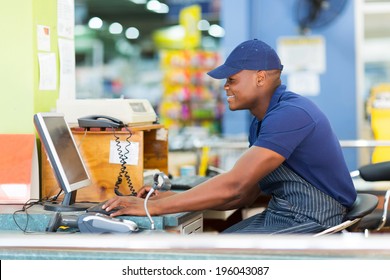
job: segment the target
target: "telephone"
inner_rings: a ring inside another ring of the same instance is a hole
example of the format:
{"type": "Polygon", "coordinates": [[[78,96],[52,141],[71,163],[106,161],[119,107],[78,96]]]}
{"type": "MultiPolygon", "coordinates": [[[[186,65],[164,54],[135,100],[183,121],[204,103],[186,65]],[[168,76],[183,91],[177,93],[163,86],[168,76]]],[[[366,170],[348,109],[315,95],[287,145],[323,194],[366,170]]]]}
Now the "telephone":
{"type": "Polygon", "coordinates": [[[116,128],[125,127],[124,123],[120,120],[116,118],[108,116],[102,115],[92,115],[84,117],[78,118],[78,121],[79,127],[86,128],[92,128],[90,127],[97,128],[107,128],[105,127],[112,128],[116,128]]]}
{"type": "Polygon", "coordinates": [[[91,115],[79,118],[78,120],[79,127],[87,129],[87,128],[120,128],[124,127],[127,131],[129,133],[129,137],[127,137],[124,149],[126,151],[122,151],[122,145],[120,139],[120,137],[116,134],[114,129],[113,130],[117,149],[121,164],[121,168],[116,182],[114,192],[119,196],[123,195],[119,190],[120,185],[123,181],[122,177],[125,177],[130,191],[133,196],[137,194],[134,188],[126,167],[127,155],[129,152],[128,148],[131,144],[130,140],[129,140],[132,134],[127,125],[126,125],[120,120],[116,118],[104,115],[91,115]]]}

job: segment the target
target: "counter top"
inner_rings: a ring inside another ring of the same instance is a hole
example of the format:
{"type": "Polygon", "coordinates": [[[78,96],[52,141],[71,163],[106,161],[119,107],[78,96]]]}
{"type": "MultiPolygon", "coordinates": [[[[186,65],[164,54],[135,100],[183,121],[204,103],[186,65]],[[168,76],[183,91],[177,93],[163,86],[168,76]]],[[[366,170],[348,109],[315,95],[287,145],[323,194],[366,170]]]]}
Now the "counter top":
{"type": "MultiPolygon", "coordinates": [[[[35,205],[23,211],[23,205],[1,205],[0,210],[0,231],[13,231],[36,232],[44,232],[49,224],[49,223],[55,212],[44,210],[42,205],[35,205]]],[[[199,213],[184,212],[184,213],[171,214],[160,216],[153,216],[156,230],[163,230],[167,228],[174,228],[186,221],[199,214],[199,213]]],[[[150,220],[145,216],[121,216],[120,218],[134,221],[140,229],[150,229],[150,220]]],[[[62,216],[71,215],[79,215],[86,212],[63,212],[62,216]]]]}
{"type": "Polygon", "coordinates": [[[82,259],[103,260],[125,260],[134,259],[151,260],[155,259],[162,260],[177,259],[181,260],[190,259],[228,259],[232,260],[247,259],[267,260],[310,259],[343,259],[390,260],[390,237],[386,235],[371,235],[368,239],[361,234],[345,234],[317,237],[302,235],[289,235],[271,236],[263,235],[213,234],[205,233],[193,235],[183,235],[168,233],[159,233],[103,234],[79,234],[39,233],[29,234],[21,232],[3,231],[0,235],[0,259],[4,260],[11,259],[46,259],[75,260],[82,259]]]}

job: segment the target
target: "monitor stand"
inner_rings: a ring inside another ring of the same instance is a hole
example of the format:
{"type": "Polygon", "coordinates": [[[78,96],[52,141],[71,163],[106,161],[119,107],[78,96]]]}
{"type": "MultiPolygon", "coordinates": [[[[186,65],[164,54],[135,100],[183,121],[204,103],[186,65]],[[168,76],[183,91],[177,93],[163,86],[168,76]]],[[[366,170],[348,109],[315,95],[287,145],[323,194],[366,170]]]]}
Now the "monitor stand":
{"type": "Polygon", "coordinates": [[[85,211],[89,208],[94,205],[96,205],[96,203],[76,203],[75,200],[77,191],[73,191],[65,194],[64,199],[62,202],[55,202],[57,201],[49,202],[45,202],[44,205],[44,210],[50,211],[61,212],[83,211],[85,211]]]}

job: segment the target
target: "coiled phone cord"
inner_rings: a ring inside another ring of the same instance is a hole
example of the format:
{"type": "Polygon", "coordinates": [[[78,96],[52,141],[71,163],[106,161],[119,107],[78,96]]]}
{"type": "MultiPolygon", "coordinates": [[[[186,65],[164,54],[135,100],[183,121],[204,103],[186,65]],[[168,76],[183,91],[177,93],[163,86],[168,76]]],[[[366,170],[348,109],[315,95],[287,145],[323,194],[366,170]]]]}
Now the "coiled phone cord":
{"type": "Polygon", "coordinates": [[[125,151],[125,153],[122,152],[121,143],[119,138],[116,134],[114,128],[112,128],[115,139],[116,144],[119,158],[120,159],[121,167],[117,180],[115,184],[115,188],[114,190],[116,195],[120,196],[124,196],[123,195],[119,190],[119,188],[122,182],[122,177],[125,177],[126,180],[130,191],[130,195],[132,196],[136,196],[137,192],[135,190],[130,177],[127,170],[126,166],[127,160],[128,159],[127,155],[129,152],[129,148],[131,144],[130,139],[132,135],[131,131],[129,130],[127,126],[124,126],[126,130],[127,130],[129,134],[126,138],[126,142],[127,142],[126,146],[124,147],[125,151]]]}

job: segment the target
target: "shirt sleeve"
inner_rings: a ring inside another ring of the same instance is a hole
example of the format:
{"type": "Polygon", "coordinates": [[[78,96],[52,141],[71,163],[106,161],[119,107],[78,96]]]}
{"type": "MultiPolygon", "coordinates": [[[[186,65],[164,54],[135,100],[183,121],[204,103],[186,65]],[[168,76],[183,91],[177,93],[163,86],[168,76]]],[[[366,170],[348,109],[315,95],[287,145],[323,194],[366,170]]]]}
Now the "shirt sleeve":
{"type": "Polygon", "coordinates": [[[317,124],[315,122],[311,117],[304,109],[290,105],[288,106],[282,106],[272,111],[263,119],[259,134],[254,144],[255,146],[264,147],[278,153],[287,159],[293,152],[305,139],[313,130],[317,124]]]}

